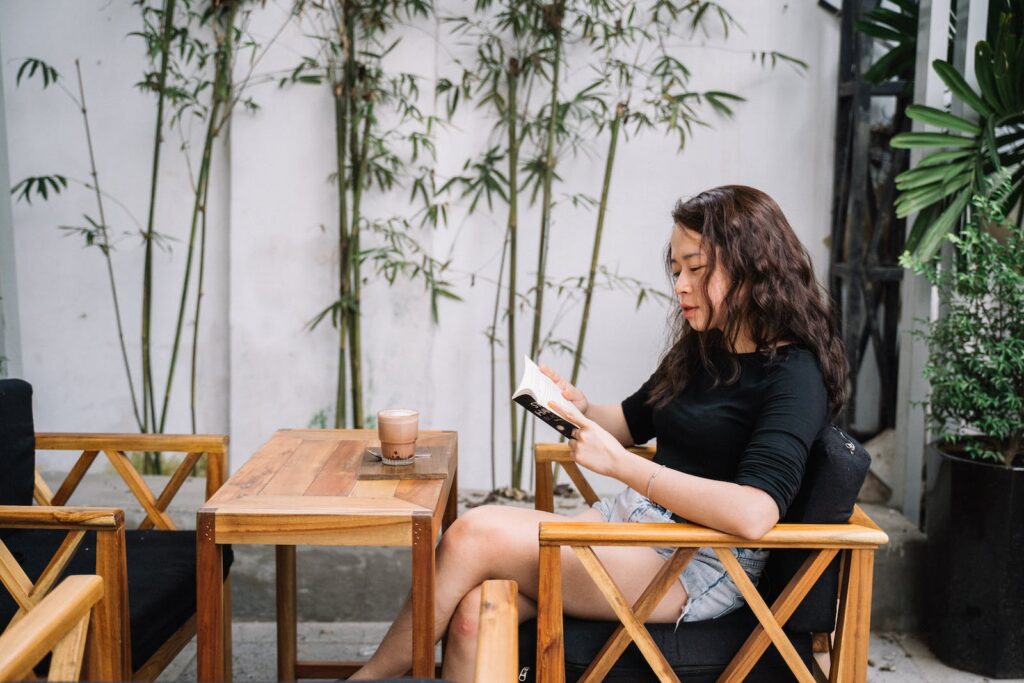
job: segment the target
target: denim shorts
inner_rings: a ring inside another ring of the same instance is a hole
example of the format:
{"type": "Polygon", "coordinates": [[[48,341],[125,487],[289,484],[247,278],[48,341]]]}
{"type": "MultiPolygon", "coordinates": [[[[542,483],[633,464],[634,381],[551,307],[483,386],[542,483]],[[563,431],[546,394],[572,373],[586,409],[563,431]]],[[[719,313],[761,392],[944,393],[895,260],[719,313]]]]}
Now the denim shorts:
{"type": "MultiPolygon", "coordinates": [[[[688,596],[678,621],[699,621],[717,618],[740,608],[746,601],[711,547],[699,549],[679,575],[679,579],[688,596]]],[[[671,512],[630,488],[626,489],[616,497],[599,500],[594,506],[607,522],[672,522],[671,512]]],[[[731,550],[750,579],[756,586],[764,567],[769,553],[767,549],[735,548],[731,550]]],[[[672,547],[655,547],[655,551],[667,560],[676,549],[672,547]]]]}

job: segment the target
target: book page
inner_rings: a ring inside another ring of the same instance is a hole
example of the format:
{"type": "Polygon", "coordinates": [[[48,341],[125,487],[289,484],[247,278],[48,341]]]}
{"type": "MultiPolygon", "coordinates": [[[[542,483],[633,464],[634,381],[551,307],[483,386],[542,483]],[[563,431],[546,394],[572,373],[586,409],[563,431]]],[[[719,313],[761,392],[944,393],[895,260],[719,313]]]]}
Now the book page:
{"type": "Polygon", "coordinates": [[[555,401],[561,406],[567,406],[571,403],[563,397],[559,388],[549,377],[541,372],[539,368],[528,356],[524,356],[524,368],[523,379],[520,385],[520,390],[527,389],[532,393],[537,403],[547,409],[550,401],[555,401]]]}

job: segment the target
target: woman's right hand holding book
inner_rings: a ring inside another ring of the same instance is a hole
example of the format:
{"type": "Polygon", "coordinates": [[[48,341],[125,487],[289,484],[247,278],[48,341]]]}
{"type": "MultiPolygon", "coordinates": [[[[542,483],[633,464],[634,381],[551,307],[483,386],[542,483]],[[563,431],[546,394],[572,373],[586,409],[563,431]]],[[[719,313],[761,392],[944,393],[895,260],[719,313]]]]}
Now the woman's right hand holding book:
{"type": "Polygon", "coordinates": [[[561,391],[561,395],[567,400],[581,413],[585,416],[589,407],[589,401],[579,388],[574,386],[567,380],[558,375],[551,367],[545,364],[539,364],[540,371],[552,380],[558,387],[561,391]]]}

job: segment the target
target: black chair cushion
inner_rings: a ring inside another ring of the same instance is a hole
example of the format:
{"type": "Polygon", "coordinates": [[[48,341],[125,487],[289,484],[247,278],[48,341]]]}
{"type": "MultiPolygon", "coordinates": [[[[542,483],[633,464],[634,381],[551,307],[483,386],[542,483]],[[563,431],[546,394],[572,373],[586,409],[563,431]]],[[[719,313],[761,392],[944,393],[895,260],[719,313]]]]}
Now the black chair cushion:
{"type": "MultiPolygon", "coordinates": [[[[675,624],[646,624],[652,637],[680,679],[689,683],[714,682],[757,624],[756,617],[745,607],[720,618],[701,622],[681,622],[677,629],[675,624]]],[[[566,680],[576,681],[595,658],[616,627],[616,622],[594,621],[564,617],[564,632],[566,680]]],[[[635,644],[631,643],[607,675],[606,681],[634,682],[658,680],[635,644]]],[[[793,677],[784,661],[772,645],[767,650],[745,681],[791,681],[793,677]]],[[[520,680],[535,680],[537,624],[534,619],[520,625],[519,638],[520,672],[528,668],[525,678],[521,676],[520,680]]],[[[786,630],[802,659],[810,668],[812,652],[810,633],[793,633],[786,630]]]]}
{"type": "MultiPolygon", "coordinates": [[[[834,425],[828,425],[818,437],[811,447],[802,485],[782,522],[791,523],[837,524],[846,522],[851,514],[870,465],[870,455],[858,442],[834,425]]],[[[836,599],[838,594],[839,560],[837,556],[810,591],[787,623],[787,627],[795,631],[827,633],[834,631],[836,621],[836,599]]],[[[806,550],[772,550],[758,589],[766,596],[769,606],[801,566],[810,552],[806,550]]]]}
{"type": "MultiPolygon", "coordinates": [[[[128,592],[133,670],[137,670],[196,612],[196,543],[194,531],[128,530],[126,534],[126,553],[129,582],[128,592]]],[[[64,532],[29,530],[15,530],[4,540],[28,576],[34,581],[45,567],[65,536],[64,532]]],[[[64,574],[95,574],[95,534],[88,533],[64,574]]],[[[6,591],[0,590],[0,625],[6,626],[17,609],[14,601],[6,591]]],[[[224,572],[226,577],[233,558],[230,546],[225,546],[224,572]]]]}
{"type": "MultiPolygon", "coordinates": [[[[35,461],[34,456],[35,443],[32,410],[32,387],[21,379],[2,379],[0,383],[0,474],[0,505],[32,505],[33,499],[35,461]]],[[[6,535],[6,530],[0,530],[0,539],[6,535]]]]}

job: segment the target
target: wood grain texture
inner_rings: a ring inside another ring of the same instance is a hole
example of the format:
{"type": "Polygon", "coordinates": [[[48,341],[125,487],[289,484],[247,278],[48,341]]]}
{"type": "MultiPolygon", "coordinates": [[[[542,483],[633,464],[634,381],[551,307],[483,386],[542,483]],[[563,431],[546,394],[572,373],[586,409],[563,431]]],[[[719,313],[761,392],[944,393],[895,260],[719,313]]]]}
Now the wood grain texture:
{"type": "Polygon", "coordinates": [[[552,469],[553,465],[547,461],[541,461],[538,455],[535,464],[535,509],[541,511],[550,512],[554,511],[553,493],[554,477],[552,469]]]}
{"type": "Polygon", "coordinates": [[[12,618],[9,625],[14,623],[26,614],[27,609],[31,609],[41,601],[60,577],[73,557],[85,535],[85,530],[74,530],[68,532],[58,548],[32,586],[27,597],[29,604],[33,606],[28,608],[24,607],[21,600],[17,600],[21,606],[12,618]]]}
{"type": "Polygon", "coordinates": [[[168,530],[175,530],[176,526],[167,514],[157,508],[156,501],[150,489],[124,452],[109,449],[105,449],[104,452],[111,464],[128,486],[130,490],[159,529],[168,530]]]}
{"type": "MultiPolygon", "coordinates": [[[[771,608],[771,613],[780,626],[784,626],[793,613],[819,578],[835,557],[838,551],[834,549],[826,549],[810,554],[776,599],[771,608]]],[[[766,650],[771,640],[760,624],[749,636],[719,678],[722,683],[743,681],[766,650]]]]}
{"type": "Polygon", "coordinates": [[[814,678],[800,657],[795,648],[776,620],[735,556],[728,548],[715,548],[716,554],[735,584],[742,594],[748,605],[798,681],[802,683],[815,683],[814,678]]]}
{"type": "MultiPolygon", "coordinates": [[[[567,443],[536,443],[534,453],[536,462],[573,462],[571,456],[567,443]]],[[[630,452],[641,456],[647,459],[653,459],[656,452],[656,447],[638,446],[626,448],[630,452]]]]}
{"type": "Polygon", "coordinates": [[[223,551],[215,532],[215,519],[213,514],[200,512],[197,517],[197,603],[200,607],[197,611],[197,680],[206,683],[219,683],[225,680],[225,644],[224,613],[223,551]]]}
{"type": "MultiPolygon", "coordinates": [[[[191,473],[193,468],[202,456],[202,453],[194,452],[186,455],[179,464],[155,502],[155,508],[164,513],[173,499],[191,473]]],[[[147,516],[140,525],[139,529],[148,529],[154,527],[155,521],[151,514],[147,516]]]]}
{"type": "Polygon", "coordinates": [[[277,470],[261,491],[262,496],[302,496],[316,480],[321,470],[340,444],[328,441],[303,441],[290,455],[284,465],[277,470]]]}
{"type": "Polygon", "coordinates": [[[665,657],[643,624],[632,611],[624,596],[591,547],[573,547],[574,552],[594,582],[611,606],[634,642],[661,683],[678,683],[678,678],[665,657]]]}
{"type": "MultiPolygon", "coordinates": [[[[386,467],[365,457],[365,445],[376,441],[374,430],[281,430],[272,435],[257,452],[206,501],[198,515],[209,527],[207,535],[200,531],[199,554],[204,557],[205,545],[240,544],[266,544],[278,546],[279,570],[280,680],[303,677],[309,663],[298,661],[294,649],[294,601],[287,598],[294,593],[294,556],[295,545],[370,546],[411,546],[413,550],[413,595],[415,667],[418,676],[434,676],[433,601],[435,546],[439,527],[454,520],[456,509],[457,435],[453,432],[421,432],[418,444],[431,448],[431,457],[420,460],[427,469],[418,472],[418,466],[386,467]]],[[[221,681],[229,674],[224,663],[228,640],[212,644],[213,625],[200,618],[198,630],[199,676],[202,681],[221,681]]],[[[215,584],[211,573],[204,590],[223,592],[223,587],[215,584]]],[[[328,662],[316,671],[341,671],[328,662]]],[[[226,613],[222,607],[217,618],[223,623],[226,613]]],[[[201,561],[199,575],[209,571],[201,561]]]]}
{"type": "Polygon", "coordinates": [[[87,450],[82,452],[78,459],[74,464],[55,494],[52,499],[52,505],[60,506],[66,504],[95,460],[98,454],[99,450],[87,450]]]}
{"type": "MultiPolygon", "coordinates": [[[[349,441],[337,444],[329,458],[314,481],[305,491],[305,495],[346,496],[344,495],[364,496],[352,489],[356,486],[364,449],[362,442],[356,442],[349,441]]],[[[365,480],[357,484],[369,484],[365,480]]],[[[381,497],[372,495],[364,497],[381,497]]],[[[392,483],[385,480],[385,484],[392,483]]]]}
{"type": "Polygon", "coordinates": [[[132,676],[131,659],[131,636],[130,632],[125,529],[122,522],[114,529],[96,534],[96,572],[104,581],[104,596],[95,607],[90,621],[85,671],[87,680],[100,681],[114,681],[125,680],[132,676]]]}
{"type": "Polygon", "coordinates": [[[539,543],[568,545],[660,546],[729,548],[734,547],[770,548],[775,547],[802,548],[875,548],[889,539],[883,532],[853,524],[779,524],[759,539],[753,540],[727,534],[701,526],[679,523],[672,524],[656,523],[555,522],[541,522],[539,543]]]}
{"type": "Polygon", "coordinates": [[[19,506],[0,505],[0,527],[32,529],[62,529],[66,530],[81,529],[89,530],[114,529],[124,524],[124,512],[117,508],[89,507],[19,506]]]}
{"type": "Polygon", "coordinates": [[[435,601],[434,597],[435,577],[435,541],[432,516],[424,514],[415,516],[412,523],[412,621],[414,625],[412,637],[412,672],[414,677],[433,678],[435,674],[434,649],[436,640],[434,630],[435,601]]]}
{"type": "Polygon", "coordinates": [[[565,683],[563,612],[561,585],[561,549],[557,546],[541,546],[539,550],[539,582],[538,586],[537,645],[536,680],[540,683],[565,683]]]}
{"type": "Polygon", "coordinates": [[[37,468],[34,472],[34,477],[33,498],[37,505],[48,506],[53,504],[53,499],[54,495],[38,470],[37,468]]]}
{"type": "Polygon", "coordinates": [[[77,451],[97,450],[183,452],[227,452],[228,437],[224,435],[196,435],[100,433],[56,433],[36,432],[35,439],[37,450],[54,450],[77,451]]]}
{"type": "Polygon", "coordinates": [[[78,680],[85,638],[84,633],[91,609],[103,597],[103,581],[97,576],[70,576],[59,585],[33,610],[24,618],[0,635],[0,681],[15,681],[33,678],[32,669],[45,655],[53,651],[55,656],[51,665],[51,674],[56,673],[60,677],[52,680],[78,680]]]}
{"type": "Polygon", "coordinates": [[[518,632],[517,583],[509,580],[489,580],[482,583],[481,603],[474,680],[478,682],[511,683],[518,681],[518,632]]]}
{"type": "MultiPolygon", "coordinates": [[[[668,591],[675,583],[682,571],[696,553],[697,549],[678,548],[662,567],[632,607],[637,620],[643,624],[668,591]]],[[[629,633],[621,623],[599,652],[597,656],[581,677],[580,681],[602,681],[631,641],[629,633]]]]}
{"type": "Polygon", "coordinates": [[[86,612],[71,629],[54,647],[47,678],[50,682],[74,681],[78,680],[83,663],[89,616],[86,612]]]}
{"type": "Polygon", "coordinates": [[[277,662],[277,681],[290,682],[296,680],[297,628],[297,597],[296,550],[294,546],[275,546],[276,575],[277,662]]]}

